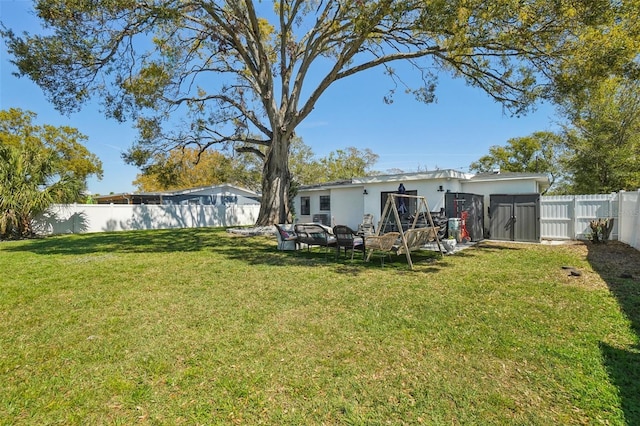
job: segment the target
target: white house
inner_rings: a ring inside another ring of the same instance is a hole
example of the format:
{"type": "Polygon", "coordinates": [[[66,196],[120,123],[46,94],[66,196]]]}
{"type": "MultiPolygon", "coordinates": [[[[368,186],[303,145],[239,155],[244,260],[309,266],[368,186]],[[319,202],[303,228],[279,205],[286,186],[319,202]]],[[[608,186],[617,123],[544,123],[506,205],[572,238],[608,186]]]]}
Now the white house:
{"type": "Polygon", "coordinates": [[[99,204],[141,204],[180,205],[249,205],[260,204],[260,195],[254,191],[229,184],[213,185],[172,191],[154,192],[124,193],[101,196],[94,197],[99,204]]]}
{"type": "Polygon", "coordinates": [[[529,173],[487,173],[475,175],[454,170],[439,170],[434,171],[353,178],[349,180],[300,187],[294,202],[296,222],[321,222],[327,225],[344,224],[356,229],[361,222],[365,213],[373,214],[375,224],[379,221],[388,193],[397,193],[400,182],[404,185],[407,194],[426,197],[430,212],[444,212],[451,209],[446,204],[447,199],[452,200],[454,194],[472,194],[483,200],[481,223],[486,235],[491,233],[490,208],[492,195],[510,195],[539,194],[549,187],[549,180],[545,174],[529,173]]]}

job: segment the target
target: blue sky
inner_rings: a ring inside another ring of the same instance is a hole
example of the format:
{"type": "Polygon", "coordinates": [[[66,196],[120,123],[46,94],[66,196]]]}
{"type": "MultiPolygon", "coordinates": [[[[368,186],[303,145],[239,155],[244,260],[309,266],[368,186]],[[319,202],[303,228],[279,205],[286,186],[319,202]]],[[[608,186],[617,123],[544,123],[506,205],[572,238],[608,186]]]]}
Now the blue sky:
{"type": "MultiPolygon", "coordinates": [[[[333,151],[351,146],[361,149],[369,148],[380,157],[375,169],[384,172],[390,169],[400,169],[406,172],[449,168],[467,171],[470,163],[487,153],[490,146],[505,144],[508,139],[528,135],[535,131],[556,130],[558,120],[551,105],[539,105],[537,111],[520,118],[513,117],[481,90],[466,86],[462,80],[453,80],[444,75],[440,76],[436,92],[437,102],[430,104],[418,103],[412,96],[401,93],[396,94],[393,105],[383,103],[383,97],[393,84],[381,69],[375,69],[334,83],[318,102],[313,112],[297,129],[297,133],[319,158],[333,151]]],[[[125,164],[121,158],[121,153],[128,150],[137,135],[130,122],[123,124],[107,119],[101,114],[97,105],[88,105],[80,112],[67,117],[58,113],[47,101],[39,87],[26,78],[16,78],[10,74],[15,71],[3,42],[0,61],[0,109],[19,108],[37,113],[36,124],[69,125],[88,136],[87,148],[103,161],[104,175],[103,180],[90,179],[89,192],[103,194],[134,191],[132,182],[138,172],[137,168],[125,164]]],[[[38,32],[38,23],[30,10],[32,2],[24,0],[0,0],[0,20],[8,27],[19,33],[25,30],[38,32]]]]}

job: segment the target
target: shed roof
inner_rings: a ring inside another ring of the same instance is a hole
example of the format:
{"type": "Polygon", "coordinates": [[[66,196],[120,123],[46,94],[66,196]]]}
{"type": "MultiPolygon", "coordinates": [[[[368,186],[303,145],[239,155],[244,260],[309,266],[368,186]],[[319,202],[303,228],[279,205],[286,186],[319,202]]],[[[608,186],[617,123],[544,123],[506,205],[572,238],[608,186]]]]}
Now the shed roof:
{"type": "Polygon", "coordinates": [[[538,183],[540,192],[543,193],[549,188],[551,184],[548,175],[543,173],[497,172],[491,172],[487,173],[480,173],[475,175],[468,180],[470,182],[492,182],[526,180],[533,180],[538,183]]]}

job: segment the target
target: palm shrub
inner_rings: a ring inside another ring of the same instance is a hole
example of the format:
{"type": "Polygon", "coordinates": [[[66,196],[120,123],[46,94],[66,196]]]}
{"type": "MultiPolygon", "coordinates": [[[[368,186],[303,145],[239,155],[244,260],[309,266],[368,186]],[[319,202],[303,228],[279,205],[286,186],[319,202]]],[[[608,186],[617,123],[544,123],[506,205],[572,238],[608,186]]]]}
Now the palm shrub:
{"type": "Polygon", "coordinates": [[[23,238],[33,236],[33,219],[53,204],[71,202],[78,198],[84,186],[84,182],[80,179],[76,178],[73,173],[59,170],[59,158],[54,151],[38,149],[33,145],[26,144],[14,146],[0,144],[0,239],[8,239],[23,238]]]}
{"type": "Polygon", "coordinates": [[[10,239],[33,236],[33,219],[38,215],[45,212],[49,206],[55,203],[66,203],[80,201],[88,176],[95,175],[99,180],[102,176],[102,163],[80,143],[88,138],[76,129],[66,126],[37,125],[33,123],[36,113],[12,108],[0,111],[0,239],[10,239]]]}

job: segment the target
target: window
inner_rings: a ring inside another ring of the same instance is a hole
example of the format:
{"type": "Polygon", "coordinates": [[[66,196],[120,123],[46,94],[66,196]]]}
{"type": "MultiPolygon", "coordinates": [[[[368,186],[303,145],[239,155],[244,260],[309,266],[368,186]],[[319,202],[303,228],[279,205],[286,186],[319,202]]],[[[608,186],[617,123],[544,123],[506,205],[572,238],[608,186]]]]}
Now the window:
{"type": "Polygon", "coordinates": [[[300,214],[303,215],[310,215],[310,197],[306,196],[308,197],[300,197],[301,206],[300,209],[300,214]]]}
{"type": "Polygon", "coordinates": [[[320,210],[323,211],[330,211],[330,196],[326,195],[324,195],[319,197],[320,201],[320,210]]]}
{"type": "MultiPolygon", "coordinates": [[[[405,205],[407,209],[407,214],[415,214],[417,210],[417,203],[415,198],[407,198],[405,205]]],[[[397,194],[397,191],[388,191],[386,192],[381,192],[381,208],[380,212],[382,213],[387,202],[388,194],[397,194]]],[[[417,196],[417,190],[406,190],[406,195],[417,196]]],[[[395,206],[398,207],[400,206],[395,206]]]]}

